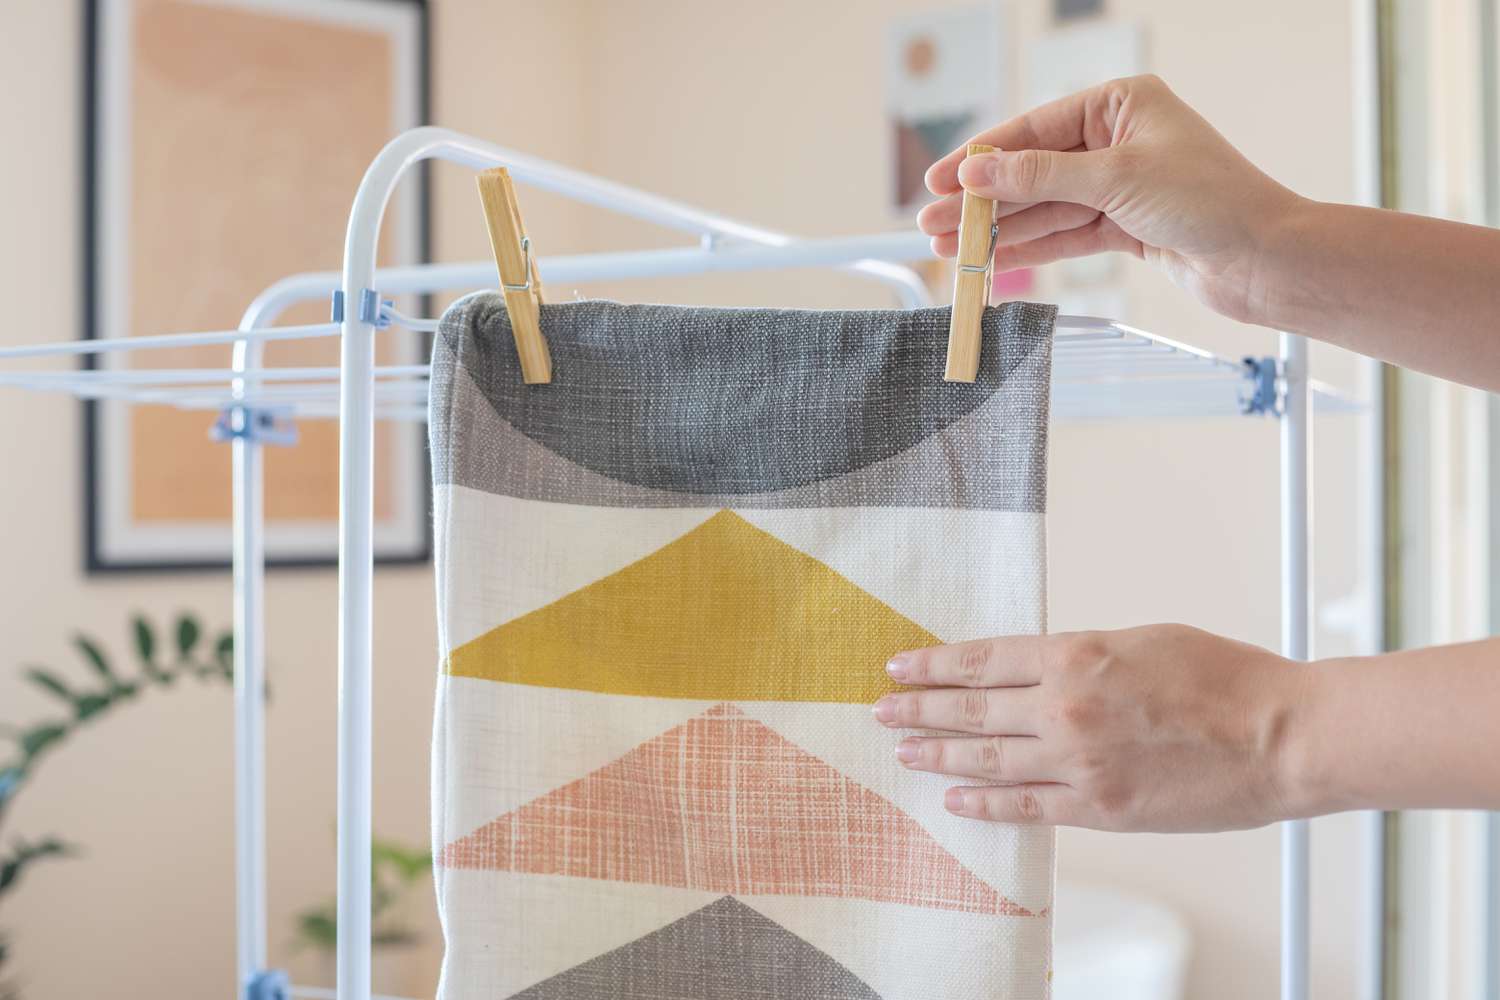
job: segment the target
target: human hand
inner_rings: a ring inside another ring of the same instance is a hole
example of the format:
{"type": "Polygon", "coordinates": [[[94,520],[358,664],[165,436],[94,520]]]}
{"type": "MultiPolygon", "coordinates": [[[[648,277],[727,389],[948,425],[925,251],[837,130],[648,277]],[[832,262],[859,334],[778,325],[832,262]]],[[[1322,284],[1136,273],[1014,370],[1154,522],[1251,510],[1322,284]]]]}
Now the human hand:
{"type": "Polygon", "coordinates": [[[949,735],[907,736],[895,750],[906,767],[995,783],[949,788],[944,804],[959,815],[1002,822],[1056,824],[1120,831],[1214,831],[1252,827],[1316,811],[1299,778],[1301,760],[1294,740],[1301,724],[1302,689],[1311,669],[1256,647],[1181,625],[1156,625],[1125,630],[997,638],[901,653],[886,668],[899,683],[926,688],[884,696],[873,708],[877,720],[889,727],[946,731],[949,735]]]}
{"type": "Polygon", "coordinates": [[[1243,322],[1265,322],[1269,289],[1260,259],[1279,226],[1292,216],[1302,199],[1257,169],[1211,126],[1155,76],[1141,76],[1107,82],[1023,114],[969,140],[998,147],[998,152],[965,158],[964,146],[935,163],[926,174],[927,187],[941,198],[919,212],[918,227],[932,237],[934,252],[950,258],[956,253],[963,189],[998,201],[997,270],[1009,270],[1108,251],[1127,251],[1152,263],[1214,310],[1243,322]]]}

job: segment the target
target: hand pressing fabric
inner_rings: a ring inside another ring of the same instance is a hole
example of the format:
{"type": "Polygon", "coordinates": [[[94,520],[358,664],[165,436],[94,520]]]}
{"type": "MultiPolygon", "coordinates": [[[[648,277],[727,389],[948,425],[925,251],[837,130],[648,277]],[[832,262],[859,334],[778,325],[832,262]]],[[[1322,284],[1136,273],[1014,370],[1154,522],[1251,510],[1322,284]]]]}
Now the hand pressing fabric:
{"type": "Polygon", "coordinates": [[[987,820],[1079,826],[1105,830],[1169,832],[1220,831],[1356,808],[1493,807],[1500,802],[1500,780],[1493,757],[1473,752],[1493,741],[1490,718],[1474,707],[1500,704],[1500,671],[1494,670],[1496,643],[1488,641],[1376,656],[1298,664],[1257,647],[1181,625],[1155,625],[1123,630],[998,638],[900,653],[885,668],[901,684],[925,688],[885,696],[872,709],[886,727],[940,730],[944,734],[908,736],[896,746],[896,757],[907,767],[986,782],[949,789],[944,803],[956,814],[987,820]]]}
{"type": "Polygon", "coordinates": [[[1115,830],[1185,831],[1250,827],[1293,814],[1281,767],[1307,670],[1262,649],[1183,626],[1162,625],[1120,631],[1001,638],[902,653],[886,667],[895,681],[930,689],[884,697],[873,707],[876,718],[887,726],[945,731],[954,735],[908,737],[896,747],[896,757],[909,768],[1006,784],[950,788],[945,803],[955,814],[1008,822],[1063,824],[1115,830]]]}

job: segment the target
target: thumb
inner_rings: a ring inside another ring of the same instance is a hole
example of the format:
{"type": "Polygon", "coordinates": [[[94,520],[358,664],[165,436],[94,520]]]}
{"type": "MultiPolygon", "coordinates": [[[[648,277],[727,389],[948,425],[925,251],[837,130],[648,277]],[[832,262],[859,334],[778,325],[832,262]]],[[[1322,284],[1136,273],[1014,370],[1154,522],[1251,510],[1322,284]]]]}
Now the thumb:
{"type": "Polygon", "coordinates": [[[959,167],[958,180],[964,189],[984,198],[1013,203],[1036,203],[1048,201],[1071,202],[1102,210],[1109,179],[1108,149],[1069,152],[1035,149],[1022,149],[973,155],[964,159],[959,167]]]}

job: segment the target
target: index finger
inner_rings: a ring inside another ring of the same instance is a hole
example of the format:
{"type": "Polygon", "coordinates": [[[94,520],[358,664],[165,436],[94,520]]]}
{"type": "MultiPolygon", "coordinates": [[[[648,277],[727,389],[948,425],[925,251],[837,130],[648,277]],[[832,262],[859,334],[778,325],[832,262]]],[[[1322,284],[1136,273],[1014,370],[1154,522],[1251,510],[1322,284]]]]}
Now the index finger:
{"type": "Polygon", "coordinates": [[[1030,148],[1065,151],[1083,144],[1087,101],[1094,95],[1092,88],[1056,100],[1015,117],[976,135],[929,167],[925,175],[926,186],[935,195],[946,195],[961,189],[957,177],[958,166],[965,157],[968,144],[978,143],[990,145],[1005,151],[1030,148]]]}
{"type": "Polygon", "coordinates": [[[1043,636],[1020,635],[984,639],[897,653],[887,664],[887,671],[897,683],[925,686],[992,687],[1023,687],[1039,684],[1043,674],[1043,636]]]}

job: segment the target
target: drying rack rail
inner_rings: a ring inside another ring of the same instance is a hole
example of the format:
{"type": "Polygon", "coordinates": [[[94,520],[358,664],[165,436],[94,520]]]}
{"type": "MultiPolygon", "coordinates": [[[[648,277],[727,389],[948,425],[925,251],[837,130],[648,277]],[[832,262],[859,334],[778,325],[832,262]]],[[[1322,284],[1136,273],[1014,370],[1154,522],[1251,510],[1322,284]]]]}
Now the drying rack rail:
{"type": "MultiPolygon", "coordinates": [[[[394,327],[430,333],[435,321],[404,316],[387,297],[494,287],[494,263],[437,264],[375,269],[375,250],[385,207],[398,181],[422,160],[442,159],[476,170],[505,165],[515,180],[694,236],[698,245],[672,249],[540,258],[543,279],[554,288],[598,280],[805,267],[841,267],[885,285],[905,308],[931,304],[926,285],[905,263],[929,255],[927,239],[908,232],[803,241],[642,192],[448,130],[428,127],[397,135],[373,160],[354,198],[346,235],[343,271],[291,275],[263,291],[232,330],[0,348],[0,386],[218,413],[213,432],[232,446],[234,521],[237,996],[252,1000],[298,997],[370,1000],[371,668],[373,545],[373,427],[376,419],[425,420],[428,379],[427,365],[376,366],[373,345],[394,327]],[[340,427],[338,823],[338,911],[337,990],[292,985],[267,963],[264,761],[264,569],[263,447],[286,442],[300,418],[337,418],[340,427]],[[29,361],[213,344],[233,347],[227,368],[35,370],[29,361]],[[267,342],[337,337],[341,347],[338,367],[276,368],[263,366],[262,349],[267,342]],[[288,306],[333,296],[330,323],[280,327],[274,324],[288,306]]],[[[1281,446],[1282,652],[1296,660],[1309,657],[1309,441],[1311,406],[1346,411],[1356,404],[1307,378],[1307,346],[1303,338],[1282,334],[1276,357],[1232,360],[1107,319],[1063,315],[1055,333],[1053,413],[1061,419],[1262,414],[1279,421],[1281,446]]],[[[1283,825],[1282,1000],[1306,1000],[1308,981],[1308,844],[1305,820],[1283,825]]]]}
{"type": "MultiPolygon", "coordinates": [[[[1069,420],[1139,417],[1204,417],[1277,412],[1281,404],[1280,369],[1276,358],[1231,359],[1105,318],[1061,315],[1054,336],[1052,408],[1056,419],[1069,420]]],[[[299,419],[337,419],[340,369],[332,366],[195,369],[99,369],[64,371],[0,372],[0,384],[91,399],[222,413],[218,434],[225,435],[234,410],[252,409],[278,427],[299,419]]],[[[375,366],[373,394],[376,419],[419,422],[427,420],[428,364],[375,366]]],[[[247,334],[264,333],[262,342],[339,336],[339,323],[325,324],[146,338],[124,338],[120,351],[243,342],[247,334]]],[[[1309,386],[1318,412],[1347,412],[1359,408],[1353,400],[1330,387],[1313,381],[1309,386]]],[[[408,317],[389,306],[382,307],[379,323],[426,333],[436,330],[436,321],[408,317]]],[[[47,348],[49,354],[105,353],[110,345],[90,351],[91,341],[47,348]]],[[[38,355],[40,348],[0,348],[0,360],[38,355]]]]}

